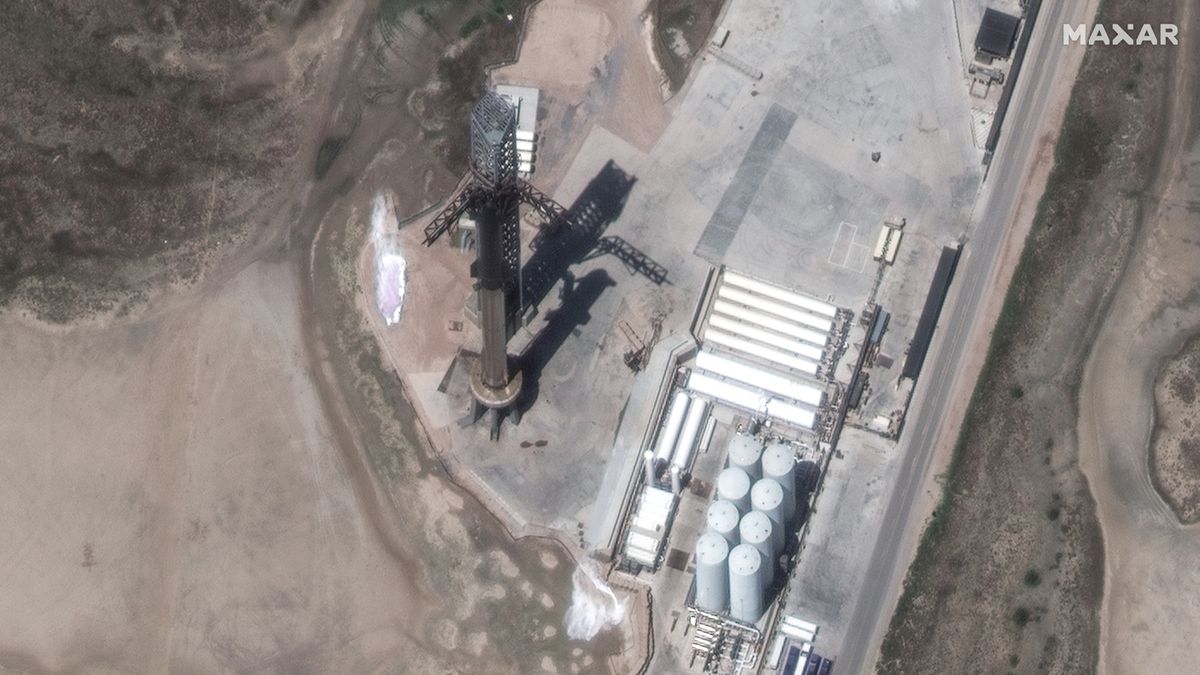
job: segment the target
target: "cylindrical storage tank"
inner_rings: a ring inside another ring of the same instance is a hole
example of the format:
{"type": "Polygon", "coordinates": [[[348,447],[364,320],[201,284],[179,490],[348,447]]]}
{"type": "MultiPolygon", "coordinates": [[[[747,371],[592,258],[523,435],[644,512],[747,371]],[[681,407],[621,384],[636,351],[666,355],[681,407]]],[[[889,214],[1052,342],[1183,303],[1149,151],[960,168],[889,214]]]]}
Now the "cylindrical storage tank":
{"type": "Polygon", "coordinates": [[[696,570],[695,577],[696,585],[695,604],[702,609],[719,613],[724,612],[728,604],[728,586],[729,582],[728,563],[729,544],[722,536],[710,532],[699,536],[696,547],[696,570]]]}
{"type": "Polygon", "coordinates": [[[689,400],[686,392],[681,390],[674,395],[666,415],[666,420],[658,436],[655,452],[655,461],[660,468],[670,462],[671,455],[683,423],[689,400]]]}
{"type": "Polygon", "coordinates": [[[721,536],[727,541],[730,547],[735,546],[739,543],[738,527],[740,518],[736,506],[727,501],[718,499],[709,506],[706,516],[708,530],[721,536]]]}
{"type": "Polygon", "coordinates": [[[708,412],[708,401],[696,398],[691,400],[673,455],[672,465],[678,467],[682,471],[686,471],[689,466],[697,444],[698,436],[708,412]]]}
{"type": "Polygon", "coordinates": [[[655,462],[654,453],[647,449],[643,454],[644,473],[645,485],[653,485],[655,478],[655,462]]]}
{"type": "Polygon", "coordinates": [[[682,490],[682,473],[678,466],[672,465],[670,469],[670,478],[672,491],[675,495],[679,495],[682,490]]]}
{"type": "Polygon", "coordinates": [[[763,591],[765,587],[763,579],[763,562],[760,552],[751,545],[741,544],[731,550],[728,557],[730,614],[735,620],[753,624],[761,617],[763,610],[763,591]]]}
{"type": "Polygon", "coordinates": [[[750,511],[750,499],[751,479],[742,469],[734,467],[724,469],[718,476],[717,483],[717,491],[719,498],[732,502],[737,508],[740,515],[750,511]]]}
{"type": "Polygon", "coordinates": [[[729,466],[740,468],[744,471],[753,479],[757,479],[761,477],[760,459],[762,450],[762,443],[752,436],[738,434],[733,436],[729,444],[728,460],[729,466]]]}
{"type": "Polygon", "coordinates": [[[763,512],[751,511],[742,517],[739,527],[740,539],[741,543],[753,546],[762,554],[764,563],[763,567],[764,573],[763,578],[764,586],[770,586],[774,579],[774,570],[777,565],[776,552],[773,542],[774,523],[763,512]]]}
{"type": "Polygon", "coordinates": [[[786,541],[786,526],[783,509],[784,490],[776,480],[765,478],[755,482],[751,489],[751,505],[753,510],[764,513],[773,523],[773,545],[777,555],[783,551],[786,541]]]}
{"type": "Polygon", "coordinates": [[[773,443],[765,449],[762,458],[763,477],[772,479],[779,483],[784,492],[783,511],[786,523],[791,524],[796,510],[796,502],[795,457],[791,447],[783,443],[773,443]]]}

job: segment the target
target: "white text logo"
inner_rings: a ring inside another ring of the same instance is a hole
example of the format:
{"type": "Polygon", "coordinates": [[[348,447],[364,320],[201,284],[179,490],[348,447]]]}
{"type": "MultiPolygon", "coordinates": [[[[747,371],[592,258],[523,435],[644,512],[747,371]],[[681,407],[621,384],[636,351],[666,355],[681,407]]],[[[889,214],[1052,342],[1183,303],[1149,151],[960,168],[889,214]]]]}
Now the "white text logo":
{"type": "Polygon", "coordinates": [[[1094,24],[1089,31],[1086,24],[1071,25],[1063,24],[1063,45],[1100,45],[1178,45],[1178,26],[1174,24],[1160,24],[1156,26],[1149,24],[1144,24],[1138,27],[1133,24],[1122,25],[1116,24],[1094,24]]]}

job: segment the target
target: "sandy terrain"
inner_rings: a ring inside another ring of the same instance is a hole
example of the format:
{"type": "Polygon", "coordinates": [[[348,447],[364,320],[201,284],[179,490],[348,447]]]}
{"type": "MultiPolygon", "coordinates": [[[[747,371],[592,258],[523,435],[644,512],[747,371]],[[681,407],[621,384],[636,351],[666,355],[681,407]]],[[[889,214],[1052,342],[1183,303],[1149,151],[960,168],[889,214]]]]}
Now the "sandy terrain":
{"type": "Polygon", "coordinates": [[[0,535],[5,543],[0,582],[0,670],[106,672],[604,672],[616,669],[606,658],[621,651],[619,634],[587,642],[567,640],[564,624],[576,567],[558,544],[534,539],[516,542],[479,503],[451,482],[430,451],[396,377],[385,368],[362,314],[354,264],[368,234],[361,213],[384,186],[394,185],[405,203],[424,204],[452,185],[455,172],[435,163],[413,163],[434,145],[403,103],[405,93],[426,85],[440,52],[416,38],[388,57],[407,64],[380,77],[373,8],[347,3],[325,6],[305,28],[280,42],[280,84],[297,97],[296,149],[282,161],[270,190],[223,193],[240,205],[213,227],[246,234],[188,288],[166,287],[150,274],[146,294],[126,312],[50,327],[11,307],[0,314],[0,368],[7,384],[0,398],[0,535]]]}
{"type": "Polygon", "coordinates": [[[377,670],[384,656],[413,649],[421,621],[405,620],[399,606],[421,614],[426,603],[410,575],[413,568],[364,516],[343,459],[333,452],[312,379],[307,378],[297,310],[297,280],[287,266],[259,263],[244,269],[207,302],[191,298],[127,324],[99,330],[80,329],[55,336],[9,321],[2,328],[0,366],[11,384],[0,393],[0,444],[5,447],[0,508],[6,550],[0,590],[6,608],[39,608],[0,613],[4,663],[41,669],[109,668],[113,670],[300,670],[340,664],[358,670],[377,670]]]}
{"type": "Polygon", "coordinates": [[[544,189],[552,189],[561,180],[569,162],[596,123],[640,149],[649,149],[665,129],[669,116],[663,104],[663,74],[655,63],[649,26],[644,18],[648,0],[542,0],[534,8],[518,62],[494,71],[494,81],[533,86],[541,88],[541,127],[537,172],[534,182],[544,189]]]}
{"type": "Polygon", "coordinates": [[[532,86],[551,87],[565,98],[579,98],[594,76],[592,70],[600,64],[609,49],[613,27],[612,22],[601,6],[590,6],[582,2],[559,2],[544,0],[532,12],[518,63],[503,69],[502,73],[532,86]]]}
{"type": "MultiPolygon", "coordinates": [[[[1089,360],[1080,396],[1080,461],[1092,487],[1106,542],[1106,595],[1102,615],[1101,663],[1106,672],[1184,672],[1195,665],[1195,635],[1200,629],[1200,569],[1193,563],[1200,554],[1200,530],[1183,524],[1156,490],[1150,471],[1149,444],[1155,426],[1154,391],[1161,364],[1174,355],[1200,331],[1200,309],[1195,300],[1200,284],[1194,205],[1200,194],[1200,181],[1193,173],[1200,159],[1195,101],[1199,89],[1196,65],[1200,52],[1195,44],[1180,50],[1172,74],[1175,84],[1168,149],[1159,165],[1158,178],[1145,203],[1143,230],[1089,360]]],[[[1180,17],[1181,31],[1196,30],[1196,9],[1189,5],[1191,17],[1180,17]]],[[[1161,420],[1170,430],[1178,421],[1174,411],[1164,411],[1161,420]]],[[[1185,479],[1195,481],[1194,471],[1185,479]]]]}
{"type": "Polygon", "coordinates": [[[1183,523],[1190,524],[1200,521],[1200,428],[1197,424],[1200,414],[1197,395],[1197,376],[1200,372],[1200,340],[1193,336],[1179,353],[1168,359],[1159,373],[1155,387],[1155,413],[1156,423],[1151,442],[1151,463],[1152,477],[1161,493],[1183,523]]]}

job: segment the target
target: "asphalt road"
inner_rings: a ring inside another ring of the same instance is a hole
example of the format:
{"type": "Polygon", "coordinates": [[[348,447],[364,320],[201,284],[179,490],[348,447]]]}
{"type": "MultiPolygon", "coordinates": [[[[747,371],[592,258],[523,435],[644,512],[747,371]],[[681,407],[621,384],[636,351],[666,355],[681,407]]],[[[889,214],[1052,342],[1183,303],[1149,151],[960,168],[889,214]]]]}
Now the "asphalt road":
{"type": "Polygon", "coordinates": [[[1022,184],[1039,145],[1039,131],[1049,104],[1068,64],[1063,57],[1069,50],[1083,47],[1062,45],[1062,24],[1084,22],[1087,0],[1044,2],[994,159],[975,211],[975,221],[935,335],[930,355],[920,376],[906,428],[899,447],[903,457],[898,478],[888,502],[880,532],[837,659],[836,668],[841,673],[865,673],[875,661],[910,560],[907,554],[911,535],[916,537],[928,513],[913,511],[930,472],[934,449],[946,431],[943,418],[972,340],[985,337],[976,330],[990,330],[990,326],[978,325],[989,294],[1006,290],[988,286],[999,257],[1006,229],[1013,221],[1022,196],[1022,184]]]}

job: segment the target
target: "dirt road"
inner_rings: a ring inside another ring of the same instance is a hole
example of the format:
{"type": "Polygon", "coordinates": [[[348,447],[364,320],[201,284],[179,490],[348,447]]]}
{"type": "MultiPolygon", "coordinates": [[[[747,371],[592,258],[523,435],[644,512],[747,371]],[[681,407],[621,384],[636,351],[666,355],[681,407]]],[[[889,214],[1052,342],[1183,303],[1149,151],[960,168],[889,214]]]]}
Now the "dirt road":
{"type": "MultiPolygon", "coordinates": [[[[1155,424],[1154,385],[1162,363],[1200,330],[1198,243],[1194,205],[1200,197],[1200,179],[1192,171],[1200,162],[1199,112],[1194,104],[1200,91],[1200,45],[1185,42],[1175,61],[1169,138],[1155,185],[1143,201],[1143,229],[1087,365],[1080,397],[1080,463],[1090,482],[1104,534],[1106,553],[1105,598],[1102,614],[1101,665],[1106,672],[1182,672],[1195,663],[1194,637],[1200,629],[1200,569],[1193,563],[1200,554],[1200,527],[1184,526],[1154,487],[1148,458],[1151,433],[1155,424]]],[[[1188,5],[1190,17],[1181,17],[1181,31],[1194,33],[1200,26],[1195,6],[1188,5]]]]}

